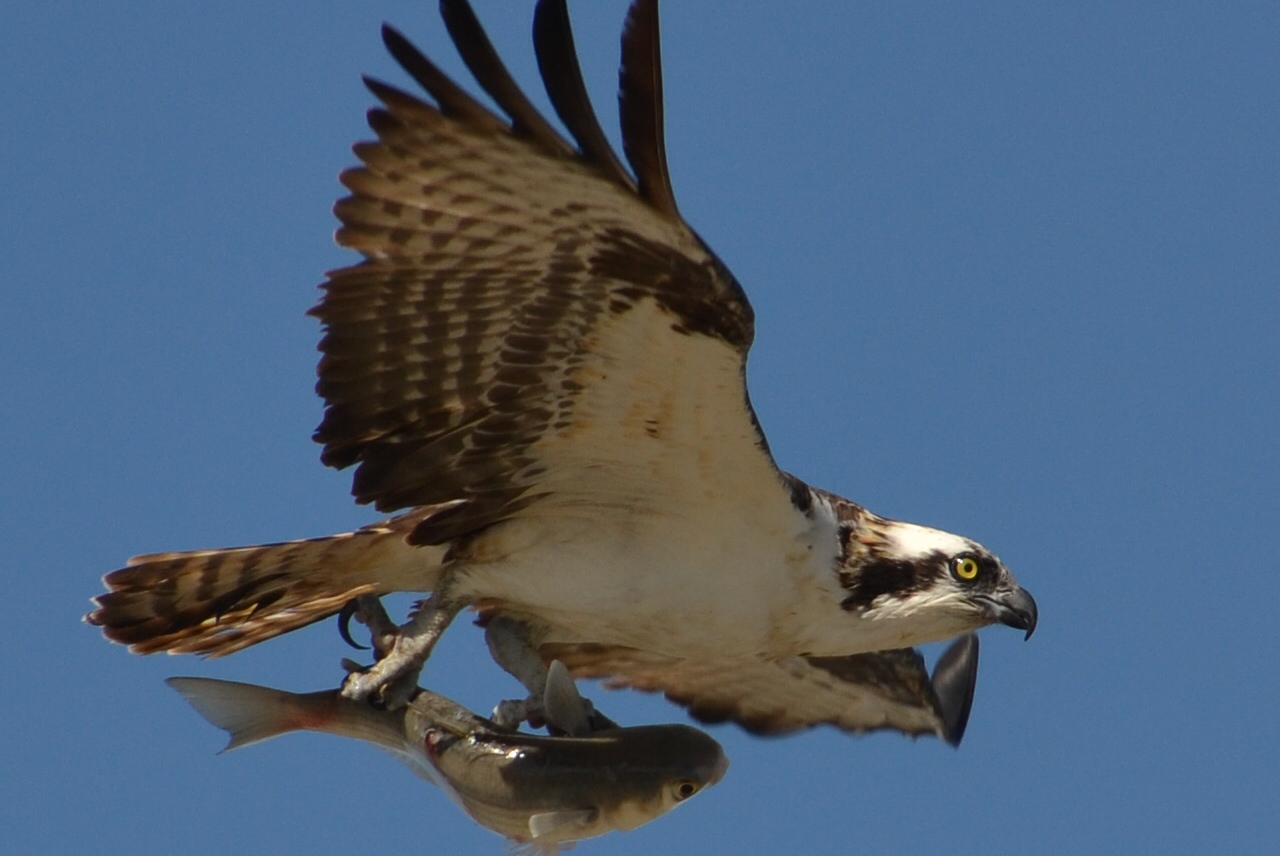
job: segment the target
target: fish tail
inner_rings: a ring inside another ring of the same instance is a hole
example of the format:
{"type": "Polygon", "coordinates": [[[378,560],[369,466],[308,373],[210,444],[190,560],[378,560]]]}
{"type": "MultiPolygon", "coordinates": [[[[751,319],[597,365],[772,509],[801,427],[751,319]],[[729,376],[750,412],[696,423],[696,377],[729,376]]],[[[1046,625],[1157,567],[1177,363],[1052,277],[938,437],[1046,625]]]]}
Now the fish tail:
{"type": "Polygon", "coordinates": [[[299,694],[243,683],[192,677],[171,677],[165,682],[181,694],[201,716],[215,726],[227,732],[230,740],[221,753],[297,730],[329,730],[325,727],[334,717],[335,692],[299,694]]]}

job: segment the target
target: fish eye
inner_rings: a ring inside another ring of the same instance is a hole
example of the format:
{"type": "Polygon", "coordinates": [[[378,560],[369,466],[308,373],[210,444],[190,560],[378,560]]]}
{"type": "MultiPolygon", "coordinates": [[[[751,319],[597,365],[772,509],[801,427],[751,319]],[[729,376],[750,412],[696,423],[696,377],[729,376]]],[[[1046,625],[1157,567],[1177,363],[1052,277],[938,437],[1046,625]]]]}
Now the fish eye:
{"type": "Polygon", "coordinates": [[[971,581],[977,578],[980,572],[980,565],[977,559],[971,555],[961,555],[953,558],[952,563],[952,570],[956,577],[965,581],[971,581]]]}
{"type": "Polygon", "coordinates": [[[674,795],[676,799],[682,801],[691,797],[697,793],[699,789],[698,782],[688,779],[678,781],[674,788],[674,795]]]}

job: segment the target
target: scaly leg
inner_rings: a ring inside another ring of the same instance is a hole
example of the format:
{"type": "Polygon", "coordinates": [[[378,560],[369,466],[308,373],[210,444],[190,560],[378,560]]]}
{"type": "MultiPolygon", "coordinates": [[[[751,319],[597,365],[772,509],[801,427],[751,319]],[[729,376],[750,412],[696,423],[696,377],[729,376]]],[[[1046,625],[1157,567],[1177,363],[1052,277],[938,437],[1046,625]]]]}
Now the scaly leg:
{"type": "Polygon", "coordinates": [[[485,628],[486,642],[495,661],[507,672],[517,678],[530,694],[524,700],[504,700],[495,707],[492,719],[501,726],[515,731],[525,721],[535,728],[545,723],[551,733],[578,736],[602,729],[618,727],[615,723],[595,709],[591,702],[582,698],[566,668],[557,661],[548,668],[529,641],[528,626],[512,619],[497,617],[489,621],[485,628]]]}
{"type": "Polygon", "coordinates": [[[390,709],[396,709],[406,704],[416,691],[422,668],[439,638],[465,604],[451,597],[446,584],[442,581],[426,600],[420,602],[407,623],[397,626],[391,621],[378,599],[370,594],[359,597],[354,617],[370,628],[377,660],[370,668],[350,671],[343,683],[341,696],[354,700],[377,700],[390,709]]]}

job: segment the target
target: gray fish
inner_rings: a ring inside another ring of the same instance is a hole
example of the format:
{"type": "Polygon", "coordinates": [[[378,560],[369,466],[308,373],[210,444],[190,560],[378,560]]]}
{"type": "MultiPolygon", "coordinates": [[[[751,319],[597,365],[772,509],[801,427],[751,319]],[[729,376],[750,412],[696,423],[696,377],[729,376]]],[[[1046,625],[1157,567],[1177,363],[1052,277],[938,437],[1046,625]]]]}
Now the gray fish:
{"type": "Polygon", "coordinates": [[[342,698],[337,690],[298,694],[255,685],[202,678],[176,677],[167,680],[206,720],[230,734],[223,752],[293,731],[310,730],[363,740],[388,751],[449,794],[472,819],[516,843],[530,845],[541,852],[556,852],[561,844],[637,827],[654,819],[721,779],[729,762],[716,740],[692,727],[675,724],[610,729],[579,737],[548,737],[506,731],[439,694],[420,689],[408,706],[392,712],[342,698]]]}

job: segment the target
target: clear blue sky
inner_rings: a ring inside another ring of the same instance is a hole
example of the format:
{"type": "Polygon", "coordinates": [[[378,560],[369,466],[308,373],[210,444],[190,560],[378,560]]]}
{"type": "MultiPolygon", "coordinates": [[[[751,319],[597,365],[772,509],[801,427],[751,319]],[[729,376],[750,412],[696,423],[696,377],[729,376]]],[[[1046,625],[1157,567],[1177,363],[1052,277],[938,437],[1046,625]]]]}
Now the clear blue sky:
{"type": "MultiPolygon", "coordinates": [[[[971,534],[996,550],[1040,601],[1041,627],[1029,644],[1004,627],[985,631],[978,695],[964,746],[823,731],[769,742],[714,728],[734,762],[724,783],[642,831],[582,845],[581,853],[897,853],[1274,852],[1278,834],[1277,532],[1280,503],[1280,11],[1275,3],[668,3],[663,18],[670,165],[682,211],[742,280],[758,312],[751,393],[781,465],[882,513],[971,534]]],[[[215,758],[223,740],[160,681],[173,673],[215,676],[307,690],[335,685],[345,648],[328,622],[221,661],[130,655],[78,622],[103,574],[136,552],[252,543],[336,532],[374,519],[349,501],[346,475],[324,470],[309,436],[322,411],[311,390],[318,326],[304,315],[324,270],[353,260],[331,243],[331,206],[371,99],[358,82],[362,71],[405,83],[379,44],[378,25],[388,19],[453,70],[459,68],[430,2],[221,2],[9,4],[0,15],[0,289],[0,454],[3,466],[6,691],[1,693],[0,850],[69,854],[359,853],[373,845],[408,853],[500,853],[500,843],[391,760],[359,744],[307,734],[215,758]]],[[[426,682],[482,710],[516,689],[490,662],[473,628],[457,626],[428,668],[426,682]]],[[[610,129],[622,1],[571,4],[587,75],[610,129]]],[[[518,77],[536,90],[528,2],[477,0],[478,10],[518,77]]],[[[604,710],[626,722],[684,720],[657,698],[595,692],[604,710]]]]}

